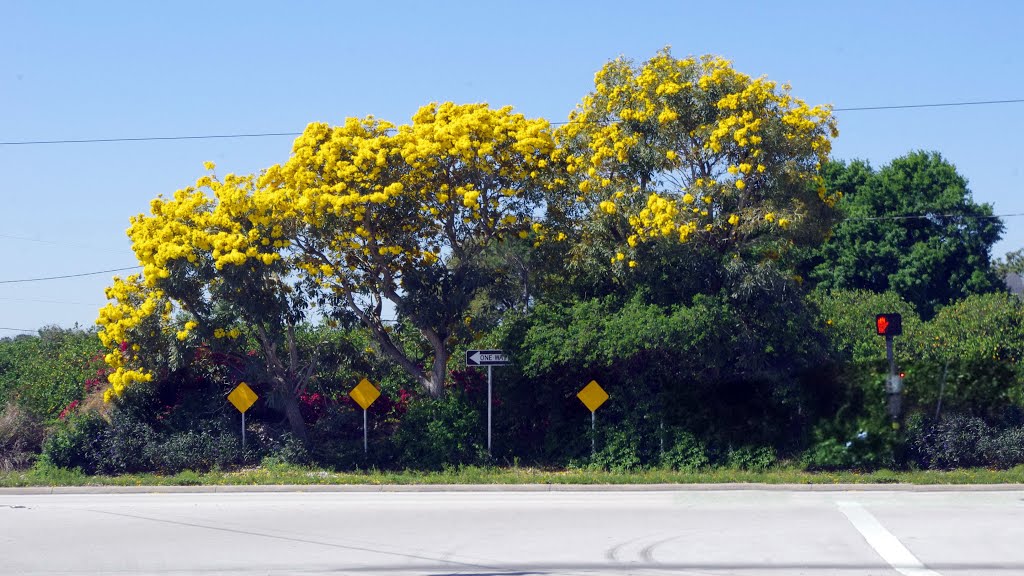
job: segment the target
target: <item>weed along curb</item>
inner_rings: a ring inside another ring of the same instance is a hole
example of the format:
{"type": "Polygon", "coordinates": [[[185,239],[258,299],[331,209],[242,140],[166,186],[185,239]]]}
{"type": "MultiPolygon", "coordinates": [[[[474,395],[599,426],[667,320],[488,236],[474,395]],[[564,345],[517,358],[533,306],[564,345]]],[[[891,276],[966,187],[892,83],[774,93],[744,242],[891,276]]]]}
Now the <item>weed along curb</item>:
{"type": "Polygon", "coordinates": [[[790,484],[736,483],[732,484],[442,484],[336,485],[323,484],[309,485],[221,485],[199,486],[77,486],[0,488],[0,496],[14,495],[149,494],[187,493],[364,493],[368,492],[393,493],[486,492],[511,492],[526,493],[549,492],[690,492],[713,491],[831,492],[861,491],[866,492],[1001,492],[1024,491],[1024,484],[790,484]]]}

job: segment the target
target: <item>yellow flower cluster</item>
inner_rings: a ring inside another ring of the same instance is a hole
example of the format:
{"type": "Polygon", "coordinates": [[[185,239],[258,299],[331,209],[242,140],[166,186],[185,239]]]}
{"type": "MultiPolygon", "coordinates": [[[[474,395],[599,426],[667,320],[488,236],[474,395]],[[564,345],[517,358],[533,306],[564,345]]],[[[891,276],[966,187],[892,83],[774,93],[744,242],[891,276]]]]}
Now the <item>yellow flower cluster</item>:
{"type": "Polygon", "coordinates": [[[216,328],[214,331],[214,338],[220,339],[227,338],[236,339],[241,336],[241,331],[237,328],[232,328],[228,330],[221,328],[216,328]]]}
{"type": "Polygon", "coordinates": [[[640,211],[637,215],[630,218],[630,223],[634,228],[640,238],[648,237],[667,236],[673,233],[677,227],[676,221],[679,210],[676,201],[666,198],[654,193],[648,197],[646,207],[640,211]]]}
{"type": "Polygon", "coordinates": [[[640,66],[622,58],[610,62],[595,74],[595,91],[587,95],[556,135],[560,146],[554,155],[575,178],[576,201],[593,212],[625,214],[639,240],[674,235],[684,242],[700,231],[736,240],[739,229],[773,226],[783,229],[800,219],[810,201],[831,205],[838,197],[825,191],[819,171],[838,132],[829,106],[810,107],[790,94],[790,86],[736,72],[729,61],[713,56],[676,59],[667,48],[640,66]],[[768,220],[759,215],[774,211],[779,217],[768,220]]]}
{"type": "Polygon", "coordinates": [[[268,266],[281,258],[280,250],[289,245],[279,225],[272,227],[270,216],[256,204],[254,198],[255,186],[253,177],[228,174],[222,182],[211,176],[204,176],[197,180],[195,186],[177,191],[171,200],[159,197],[151,202],[151,214],[132,217],[128,235],[137,258],[144,269],[143,275],[148,286],[154,287],[170,276],[170,267],[177,261],[184,260],[193,265],[208,259],[218,270],[228,265],[239,266],[252,262],[268,266]]]}
{"type": "Polygon", "coordinates": [[[152,378],[152,374],[138,366],[137,346],[128,347],[127,343],[140,331],[147,322],[151,324],[150,331],[160,331],[153,321],[170,314],[170,303],[161,291],[147,287],[139,275],[131,275],[124,279],[115,276],[112,285],[105,290],[109,303],[100,309],[97,324],[101,327],[98,335],[102,343],[109,351],[104,358],[106,364],[113,369],[108,378],[111,387],[104,394],[108,401],[112,394],[119,395],[126,387],[136,382],[149,382],[152,378]]]}
{"type": "Polygon", "coordinates": [[[349,119],[340,127],[312,123],[295,142],[289,162],[269,168],[260,179],[256,203],[265,206],[278,218],[295,218],[311,229],[327,232],[321,240],[325,249],[316,254],[304,253],[300,268],[319,278],[323,285],[345,286],[345,290],[358,290],[358,283],[379,278],[376,270],[401,270],[438,264],[444,254],[456,254],[481,238],[529,237],[536,195],[544,188],[555,143],[547,120],[528,120],[508,107],[493,110],[485,104],[459,105],[444,103],[424,106],[413,117],[410,125],[397,126],[371,118],[349,119]]]}

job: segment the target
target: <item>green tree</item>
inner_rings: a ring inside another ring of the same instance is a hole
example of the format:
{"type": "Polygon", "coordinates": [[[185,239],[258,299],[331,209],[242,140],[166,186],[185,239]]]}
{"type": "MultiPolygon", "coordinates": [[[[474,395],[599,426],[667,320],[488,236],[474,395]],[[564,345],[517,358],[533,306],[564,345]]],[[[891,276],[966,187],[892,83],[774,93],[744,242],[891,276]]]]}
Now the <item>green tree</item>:
{"type": "Polygon", "coordinates": [[[991,423],[1016,409],[1017,425],[1024,402],[1024,390],[1020,379],[1024,356],[1024,305],[1017,297],[1002,293],[969,296],[940,310],[931,321],[923,325],[919,337],[910,341],[912,361],[908,363],[908,390],[912,393],[911,400],[922,405],[929,413],[941,402],[944,411],[969,413],[987,418],[991,423]]]}
{"type": "Polygon", "coordinates": [[[999,277],[1004,279],[1010,274],[1024,274],[1024,248],[1006,253],[1002,258],[997,259],[994,265],[996,272],[999,277]]]}
{"type": "Polygon", "coordinates": [[[844,217],[834,228],[831,238],[815,252],[806,265],[812,280],[825,289],[858,289],[876,292],[893,291],[912,304],[924,319],[931,318],[940,307],[971,294],[987,293],[1001,289],[1002,283],[992,264],[991,248],[1000,238],[1004,228],[1001,220],[993,217],[991,205],[974,203],[965,179],[938,152],[915,152],[897,159],[875,172],[864,162],[833,163],[825,171],[828,186],[844,193],[838,205],[844,217]]]}
{"type": "Polygon", "coordinates": [[[902,314],[903,335],[896,339],[897,354],[902,354],[911,349],[916,356],[921,348],[917,343],[921,340],[922,323],[911,305],[894,292],[876,293],[864,290],[827,290],[819,289],[808,295],[808,300],[817,310],[817,328],[823,331],[829,341],[829,348],[841,363],[880,363],[886,360],[885,338],[877,335],[875,324],[875,316],[880,313],[894,312],[902,314]]]}

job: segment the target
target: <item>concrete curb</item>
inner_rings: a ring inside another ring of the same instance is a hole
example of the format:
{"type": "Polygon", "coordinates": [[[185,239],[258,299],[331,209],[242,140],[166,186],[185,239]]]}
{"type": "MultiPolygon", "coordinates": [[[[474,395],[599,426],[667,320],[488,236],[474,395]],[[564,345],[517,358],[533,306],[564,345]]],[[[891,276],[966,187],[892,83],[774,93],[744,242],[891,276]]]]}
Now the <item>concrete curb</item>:
{"type": "Polygon", "coordinates": [[[841,491],[882,492],[999,492],[1024,491],[1024,484],[952,484],[930,485],[898,484],[784,484],[736,483],[736,484],[480,484],[352,485],[313,484],[307,485],[219,485],[197,486],[81,486],[0,488],[0,495],[121,494],[218,493],[362,493],[368,492],[411,493],[465,492],[679,492],[761,491],[782,492],[837,492],[841,491]]]}

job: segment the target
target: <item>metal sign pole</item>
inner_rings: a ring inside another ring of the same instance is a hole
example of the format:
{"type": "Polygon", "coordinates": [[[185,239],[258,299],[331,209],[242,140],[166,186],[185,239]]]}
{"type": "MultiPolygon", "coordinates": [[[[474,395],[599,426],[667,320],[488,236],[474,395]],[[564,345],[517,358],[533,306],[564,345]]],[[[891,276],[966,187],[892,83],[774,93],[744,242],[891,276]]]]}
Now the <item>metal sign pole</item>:
{"type": "Polygon", "coordinates": [[[244,456],[245,446],[246,442],[245,433],[245,412],[241,412],[242,422],[242,444],[243,458],[244,456]]]}
{"type": "Polygon", "coordinates": [[[368,437],[367,416],[367,411],[368,410],[364,409],[364,454],[368,452],[368,437]]]}
{"type": "Polygon", "coordinates": [[[596,445],[595,441],[596,435],[596,411],[592,411],[592,433],[591,437],[592,443],[592,457],[596,455],[596,445]]]}
{"type": "Polygon", "coordinates": [[[492,434],[492,367],[488,365],[488,381],[487,404],[487,448],[489,455],[491,452],[492,440],[491,442],[492,434]]]}

